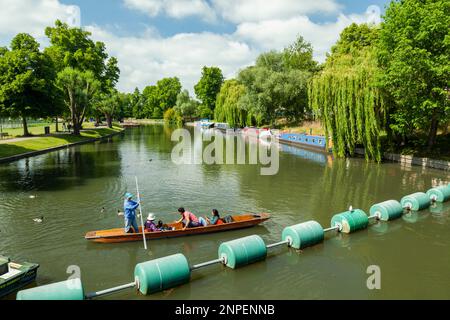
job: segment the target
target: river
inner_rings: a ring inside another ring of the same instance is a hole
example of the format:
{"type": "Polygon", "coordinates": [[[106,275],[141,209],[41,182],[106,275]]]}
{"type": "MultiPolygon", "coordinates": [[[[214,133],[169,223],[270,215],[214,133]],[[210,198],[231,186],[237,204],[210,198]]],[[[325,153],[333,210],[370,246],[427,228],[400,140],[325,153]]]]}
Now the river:
{"type": "MultiPolygon", "coordinates": [[[[280,155],[279,173],[272,176],[262,176],[259,165],[175,165],[171,159],[171,153],[175,143],[170,140],[172,129],[158,125],[126,129],[124,134],[103,142],[79,146],[7,164],[0,165],[0,253],[16,260],[40,263],[37,284],[41,285],[66,280],[68,266],[79,266],[86,292],[94,291],[132,282],[134,265],[141,262],[181,252],[194,264],[217,258],[217,249],[222,242],[254,234],[260,235],[268,244],[278,242],[284,227],[314,219],[329,228],[331,216],[347,209],[350,205],[368,211],[373,204],[428,189],[437,183],[450,183],[450,176],[447,172],[417,167],[404,168],[394,163],[374,164],[361,159],[336,159],[320,153],[284,146],[280,155]],[[202,236],[150,241],[148,251],[144,251],[142,242],[119,244],[89,244],[83,237],[88,231],[121,227],[124,221],[116,215],[123,203],[122,196],[126,191],[135,192],[135,175],[139,175],[144,211],[156,213],[159,220],[172,221],[178,218],[176,208],[183,206],[197,214],[206,215],[215,207],[224,215],[251,212],[266,212],[272,214],[272,220],[256,228],[202,236]],[[44,215],[44,223],[34,223],[33,219],[44,215]]],[[[266,261],[236,270],[218,266],[194,272],[190,284],[145,298],[130,290],[103,299],[450,299],[450,203],[441,207],[408,215],[397,221],[377,223],[364,231],[349,235],[329,235],[323,244],[299,252],[284,247],[271,250],[266,261]],[[381,290],[368,290],[369,266],[379,266],[381,273],[381,290]]]]}

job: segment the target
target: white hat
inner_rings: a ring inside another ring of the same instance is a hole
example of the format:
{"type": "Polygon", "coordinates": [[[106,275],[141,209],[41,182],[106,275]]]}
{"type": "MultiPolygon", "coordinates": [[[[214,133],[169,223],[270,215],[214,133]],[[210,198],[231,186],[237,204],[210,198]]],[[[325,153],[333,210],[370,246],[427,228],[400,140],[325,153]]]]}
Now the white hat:
{"type": "Polygon", "coordinates": [[[156,218],[154,214],[152,213],[151,212],[148,216],[147,220],[152,221],[156,220],[156,218]]]}

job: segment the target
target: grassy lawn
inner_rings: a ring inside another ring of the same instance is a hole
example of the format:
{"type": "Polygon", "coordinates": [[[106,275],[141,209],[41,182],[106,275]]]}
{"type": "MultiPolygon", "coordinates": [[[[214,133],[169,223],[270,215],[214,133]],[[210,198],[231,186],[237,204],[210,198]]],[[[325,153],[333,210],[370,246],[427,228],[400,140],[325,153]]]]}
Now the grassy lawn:
{"type": "Polygon", "coordinates": [[[68,134],[60,134],[52,136],[41,137],[8,143],[0,144],[0,158],[12,156],[29,152],[47,149],[50,148],[62,146],[95,138],[99,138],[108,135],[119,132],[123,129],[118,126],[114,126],[112,129],[108,128],[96,128],[86,125],[80,136],[79,137],[68,134]]]}
{"type": "MultiPolygon", "coordinates": [[[[33,135],[41,135],[45,134],[44,127],[48,126],[50,127],[50,131],[51,133],[55,133],[56,132],[56,128],[54,122],[53,124],[47,123],[42,123],[38,124],[34,124],[29,126],[28,128],[29,132],[33,135]]],[[[23,128],[13,128],[15,129],[8,128],[4,128],[1,130],[5,133],[8,133],[10,137],[19,137],[23,136],[23,128]]],[[[59,127],[60,131],[62,129],[62,125],[60,124],[59,123],[59,127]]]]}

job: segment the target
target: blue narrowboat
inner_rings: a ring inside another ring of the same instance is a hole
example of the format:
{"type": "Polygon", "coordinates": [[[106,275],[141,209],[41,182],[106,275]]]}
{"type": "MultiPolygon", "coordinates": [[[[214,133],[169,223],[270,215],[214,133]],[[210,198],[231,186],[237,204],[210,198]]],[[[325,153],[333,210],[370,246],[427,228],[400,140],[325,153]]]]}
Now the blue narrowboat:
{"type": "Polygon", "coordinates": [[[327,146],[327,142],[325,136],[316,136],[304,134],[290,133],[283,133],[279,135],[279,141],[282,143],[306,147],[309,147],[326,151],[327,146]]]}
{"type": "Polygon", "coordinates": [[[203,129],[209,129],[214,128],[215,123],[210,121],[209,119],[203,119],[198,122],[197,123],[197,127],[199,127],[203,129]]]}

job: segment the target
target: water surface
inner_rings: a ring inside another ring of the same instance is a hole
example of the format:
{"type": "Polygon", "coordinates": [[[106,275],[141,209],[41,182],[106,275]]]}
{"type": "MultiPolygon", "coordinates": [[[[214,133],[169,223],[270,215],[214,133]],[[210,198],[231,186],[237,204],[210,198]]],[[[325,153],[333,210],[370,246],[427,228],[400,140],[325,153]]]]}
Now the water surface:
{"type": "MultiPolygon", "coordinates": [[[[105,142],[75,147],[0,166],[0,253],[19,261],[39,262],[38,285],[65,280],[67,266],[79,265],[86,292],[102,289],[133,281],[133,269],[137,263],[181,252],[194,264],[217,258],[217,249],[221,242],[258,233],[267,243],[278,242],[284,227],[313,219],[328,227],[333,214],[344,211],[350,206],[368,211],[372,204],[419,191],[426,191],[433,185],[450,182],[450,176],[446,172],[416,167],[404,168],[394,163],[381,164],[367,163],[364,159],[333,160],[330,156],[306,150],[283,146],[280,156],[280,170],[276,176],[260,176],[260,166],[240,165],[176,165],[170,160],[174,143],[170,142],[171,129],[160,126],[148,126],[128,130],[122,135],[105,142]],[[152,212],[165,221],[177,220],[176,208],[183,206],[197,214],[206,215],[215,207],[224,215],[251,212],[267,212],[273,215],[272,220],[256,228],[217,234],[149,242],[150,250],[144,251],[142,243],[106,244],[88,243],[84,238],[85,232],[122,226],[123,222],[116,214],[122,203],[122,195],[127,191],[135,192],[134,176],[139,175],[145,213],[152,212]],[[33,223],[33,218],[45,216],[44,224],[33,223]],[[100,213],[103,206],[107,212],[100,213]]],[[[324,243],[301,252],[284,248],[271,250],[267,261],[237,270],[216,266],[195,272],[189,284],[160,294],[144,297],[131,290],[106,298],[111,299],[414,299],[450,299],[450,204],[406,216],[396,222],[376,224],[365,231],[350,235],[329,236],[324,243]],[[367,268],[372,265],[380,266],[382,274],[382,290],[367,290],[367,268]]]]}

